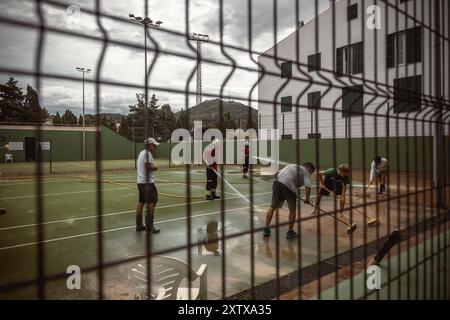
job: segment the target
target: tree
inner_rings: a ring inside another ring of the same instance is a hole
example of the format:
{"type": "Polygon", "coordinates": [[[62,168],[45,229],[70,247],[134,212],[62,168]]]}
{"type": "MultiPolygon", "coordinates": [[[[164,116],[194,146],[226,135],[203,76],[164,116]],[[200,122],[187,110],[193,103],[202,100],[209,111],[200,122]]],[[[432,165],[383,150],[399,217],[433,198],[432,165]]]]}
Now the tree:
{"type": "Polygon", "coordinates": [[[225,112],[224,114],[223,121],[224,129],[236,129],[237,127],[236,123],[232,120],[230,112],[225,112]]]}
{"type": "Polygon", "coordinates": [[[106,118],[106,116],[102,116],[101,121],[101,126],[103,126],[107,127],[115,132],[117,132],[117,128],[116,124],[113,120],[109,119],[106,118]]]}
{"type": "Polygon", "coordinates": [[[10,78],[6,84],[0,84],[0,121],[5,122],[23,122],[23,113],[25,106],[25,97],[22,92],[22,89],[17,86],[18,81],[17,81],[12,78],[10,78]]]}
{"type": "Polygon", "coordinates": [[[23,119],[25,122],[38,123],[42,123],[46,121],[49,116],[48,111],[40,106],[37,92],[30,86],[28,84],[27,89],[27,93],[25,101],[26,101],[24,108],[23,115],[23,119]]]}
{"type": "Polygon", "coordinates": [[[67,125],[76,125],[77,123],[77,119],[76,117],[71,110],[67,109],[66,110],[62,117],[61,118],[61,123],[67,125]]]}
{"type": "Polygon", "coordinates": [[[49,115],[47,110],[40,106],[37,92],[32,87],[28,85],[26,95],[23,94],[22,89],[18,87],[17,81],[12,78],[10,78],[6,84],[0,84],[0,121],[9,122],[37,123],[41,123],[45,122],[49,115]]]}
{"type": "Polygon", "coordinates": [[[188,123],[187,115],[186,110],[185,111],[184,109],[179,112],[179,115],[176,122],[176,127],[178,128],[182,128],[189,129],[190,127],[188,123]]]}
{"type": "Polygon", "coordinates": [[[163,141],[168,141],[172,132],[177,126],[177,120],[174,113],[173,113],[169,104],[161,105],[163,106],[158,105],[158,100],[154,94],[152,96],[148,103],[148,107],[146,107],[145,100],[145,96],[142,94],[136,94],[137,102],[135,105],[129,106],[129,116],[123,117],[120,124],[119,133],[129,139],[133,139],[133,127],[136,141],[139,141],[145,138],[145,115],[148,114],[147,134],[163,141]]]}
{"type": "Polygon", "coordinates": [[[56,112],[56,114],[53,118],[53,124],[56,125],[62,124],[61,116],[60,116],[59,112],[56,112]]]}
{"type": "Polygon", "coordinates": [[[123,136],[131,140],[133,139],[133,131],[132,127],[133,127],[132,119],[129,115],[127,116],[123,116],[121,121],[120,124],[119,131],[118,133],[123,136]]]}
{"type": "Polygon", "coordinates": [[[177,125],[176,124],[177,120],[174,113],[173,113],[169,104],[164,104],[157,112],[157,117],[159,125],[157,127],[158,131],[159,131],[163,141],[167,141],[170,139],[171,133],[172,131],[176,129],[177,125]]]}

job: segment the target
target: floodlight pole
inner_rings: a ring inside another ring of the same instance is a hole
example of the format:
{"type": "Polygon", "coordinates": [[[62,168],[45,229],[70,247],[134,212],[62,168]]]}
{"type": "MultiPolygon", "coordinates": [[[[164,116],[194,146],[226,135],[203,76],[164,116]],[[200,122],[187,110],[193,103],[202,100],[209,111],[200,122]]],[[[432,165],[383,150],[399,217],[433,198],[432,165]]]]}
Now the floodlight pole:
{"type": "Polygon", "coordinates": [[[203,114],[201,105],[202,99],[202,69],[201,46],[201,42],[209,42],[209,36],[207,35],[195,33],[190,33],[188,36],[189,40],[196,41],[197,49],[197,74],[196,79],[197,77],[196,88],[196,105],[201,108],[200,109],[200,120],[203,120],[203,114]]]}
{"type": "Polygon", "coordinates": [[[164,22],[158,21],[154,23],[149,17],[137,17],[133,14],[129,14],[129,20],[135,23],[140,24],[144,26],[144,45],[145,57],[144,61],[145,67],[145,116],[144,114],[145,120],[144,126],[145,128],[145,139],[147,139],[148,131],[148,83],[147,60],[147,28],[160,28],[160,25],[164,22]]]}
{"type": "Polygon", "coordinates": [[[82,72],[83,76],[82,77],[83,88],[82,93],[83,91],[82,114],[82,158],[84,162],[86,159],[86,147],[85,128],[85,73],[90,73],[92,69],[88,69],[77,67],[76,70],[80,72],[82,72]]]}

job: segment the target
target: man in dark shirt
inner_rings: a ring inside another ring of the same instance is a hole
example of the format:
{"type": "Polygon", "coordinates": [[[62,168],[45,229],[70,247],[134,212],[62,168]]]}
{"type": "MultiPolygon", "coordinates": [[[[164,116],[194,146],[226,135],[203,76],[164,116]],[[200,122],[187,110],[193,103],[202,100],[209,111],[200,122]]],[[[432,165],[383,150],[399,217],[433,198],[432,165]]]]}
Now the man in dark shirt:
{"type": "Polygon", "coordinates": [[[339,200],[341,215],[343,215],[342,210],[344,209],[346,202],[346,195],[347,187],[346,187],[349,183],[349,166],[346,164],[342,164],[337,168],[330,168],[325,171],[321,171],[318,175],[320,184],[320,190],[315,203],[316,208],[310,213],[313,214],[317,214],[319,210],[317,208],[320,208],[320,204],[322,196],[329,196],[332,191],[339,200]]]}

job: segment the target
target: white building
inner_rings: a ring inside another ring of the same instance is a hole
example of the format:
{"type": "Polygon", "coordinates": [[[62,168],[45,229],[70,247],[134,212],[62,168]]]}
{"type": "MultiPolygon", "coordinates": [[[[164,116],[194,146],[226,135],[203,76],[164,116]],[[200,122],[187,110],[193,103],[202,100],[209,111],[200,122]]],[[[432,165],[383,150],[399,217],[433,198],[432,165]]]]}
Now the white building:
{"type": "MultiPolygon", "coordinates": [[[[429,122],[413,120],[431,120],[435,111],[429,99],[436,95],[435,22],[434,0],[386,0],[387,6],[384,0],[338,0],[330,2],[330,7],[314,19],[301,26],[293,33],[259,57],[260,71],[265,73],[259,84],[259,128],[278,128],[285,139],[296,139],[296,105],[300,105],[298,127],[300,139],[317,137],[324,138],[367,137],[433,135],[429,122]],[[352,109],[352,117],[344,111],[352,109]],[[374,28],[379,21],[379,29],[374,28]]],[[[448,103],[449,97],[449,0],[440,0],[441,63],[441,94],[448,103]]],[[[447,125],[444,132],[450,133],[447,125]]]]}

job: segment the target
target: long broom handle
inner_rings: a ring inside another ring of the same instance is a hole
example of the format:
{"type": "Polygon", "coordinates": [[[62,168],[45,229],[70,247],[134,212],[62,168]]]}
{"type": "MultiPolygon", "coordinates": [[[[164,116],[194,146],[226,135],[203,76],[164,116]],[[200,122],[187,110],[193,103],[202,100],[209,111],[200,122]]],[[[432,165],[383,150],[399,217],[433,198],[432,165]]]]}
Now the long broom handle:
{"type": "MultiPolygon", "coordinates": [[[[315,208],[321,212],[331,217],[344,224],[348,227],[351,227],[351,225],[343,220],[328,212],[318,207],[311,203],[307,203],[314,208],[315,208]]],[[[298,198],[304,202],[306,201],[303,198],[299,197],[298,198]]]]}
{"type": "Polygon", "coordinates": [[[364,191],[365,193],[368,189],[378,177],[386,171],[386,169],[383,170],[378,173],[377,172],[375,178],[371,180],[365,189],[364,191]]]}
{"type": "MultiPolygon", "coordinates": [[[[368,215],[367,214],[366,216],[363,212],[356,208],[352,207],[348,201],[345,201],[346,204],[350,206],[351,209],[353,209],[362,215],[365,215],[368,220],[373,219],[373,218],[368,215]]],[[[321,187],[331,193],[332,191],[325,187],[321,187]]]]}

